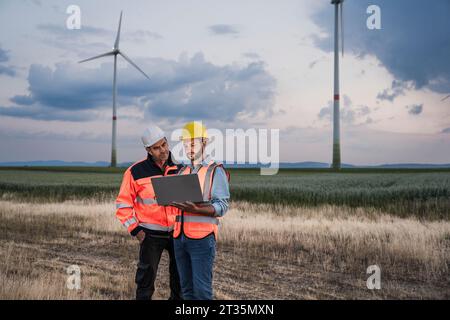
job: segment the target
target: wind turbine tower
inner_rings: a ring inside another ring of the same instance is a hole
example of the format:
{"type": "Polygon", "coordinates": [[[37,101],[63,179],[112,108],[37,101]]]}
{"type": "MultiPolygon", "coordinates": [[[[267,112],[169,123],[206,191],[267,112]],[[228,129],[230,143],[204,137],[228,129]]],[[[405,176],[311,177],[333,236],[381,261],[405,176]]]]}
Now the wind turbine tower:
{"type": "Polygon", "coordinates": [[[340,136],[340,99],[339,76],[339,34],[341,34],[341,38],[342,56],[344,51],[343,40],[343,0],[331,0],[331,4],[335,7],[334,39],[334,80],[333,113],[333,142],[332,163],[331,167],[336,170],[340,170],[341,166],[340,136]]]}
{"type": "Polygon", "coordinates": [[[114,56],[113,84],[113,101],[112,124],[112,134],[111,157],[111,162],[110,167],[117,167],[117,148],[116,144],[117,134],[117,124],[116,126],[117,118],[116,102],[117,90],[117,55],[121,55],[124,59],[142,73],[146,78],[150,79],[145,72],[140,69],[136,64],[119,49],[120,35],[121,29],[122,13],[121,11],[120,16],[118,29],[114,46],[112,51],[96,56],[80,61],[78,62],[80,63],[108,56],[114,56]]]}

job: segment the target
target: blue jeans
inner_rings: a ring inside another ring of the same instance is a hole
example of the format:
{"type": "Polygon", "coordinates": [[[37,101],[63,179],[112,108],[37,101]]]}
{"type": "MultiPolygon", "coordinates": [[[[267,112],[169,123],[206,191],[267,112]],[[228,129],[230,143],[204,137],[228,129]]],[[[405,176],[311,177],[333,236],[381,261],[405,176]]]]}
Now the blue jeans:
{"type": "Polygon", "coordinates": [[[183,233],[178,238],[174,238],[174,247],[176,263],[178,269],[183,299],[188,300],[213,300],[212,282],[213,276],[213,266],[216,248],[215,247],[216,243],[214,233],[202,239],[187,239],[183,233]]]}

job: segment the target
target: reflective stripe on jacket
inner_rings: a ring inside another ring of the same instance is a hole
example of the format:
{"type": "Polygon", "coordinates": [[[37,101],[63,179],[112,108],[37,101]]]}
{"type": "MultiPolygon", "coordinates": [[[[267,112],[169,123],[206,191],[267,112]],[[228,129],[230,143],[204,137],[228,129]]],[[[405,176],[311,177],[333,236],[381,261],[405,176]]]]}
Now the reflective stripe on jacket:
{"type": "MultiPolygon", "coordinates": [[[[206,237],[213,232],[217,240],[218,232],[219,218],[179,210],[175,221],[173,237],[176,238],[183,232],[186,237],[194,239],[200,239],[206,237]]],[[[197,167],[193,170],[188,166],[181,168],[178,174],[184,174],[197,173],[199,179],[204,201],[211,201],[211,193],[214,176],[214,173],[217,167],[223,167],[223,165],[212,161],[206,166],[201,166],[197,167]]],[[[225,171],[226,173],[229,181],[229,173],[225,171]]]]}
{"type": "Polygon", "coordinates": [[[119,194],[116,200],[116,216],[127,229],[131,233],[139,226],[158,233],[167,233],[173,230],[176,215],[178,211],[176,208],[169,206],[159,206],[155,199],[155,195],[151,181],[154,177],[159,177],[166,175],[176,174],[182,165],[177,165],[172,159],[171,152],[164,171],[155,163],[150,155],[145,159],[137,162],[131,166],[125,171],[120,189],[119,194]]]}

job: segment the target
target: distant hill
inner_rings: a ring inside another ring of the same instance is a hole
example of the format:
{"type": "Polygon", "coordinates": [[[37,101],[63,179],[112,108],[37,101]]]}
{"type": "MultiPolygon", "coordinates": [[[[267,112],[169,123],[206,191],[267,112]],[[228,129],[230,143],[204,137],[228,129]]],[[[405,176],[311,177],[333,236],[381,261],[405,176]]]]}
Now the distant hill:
{"type": "MultiPolygon", "coordinates": [[[[47,161],[34,161],[12,162],[0,162],[0,166],[5,167],[27,167],[25,166],[37,167],[41,166],[46,167],[60,166],[75,167],[108,167],[110,163],[105,161],[89,162],[83,162],[79,161],[73,162],[69,162],[58,160],[49,160],[47,161]]],[[[362,165],[342,164],[342,168],[418,168],[450,168],[450,163],[442,164],[411,163],[410,163],[398,163],[394,164],[368,165],[362,165]]],[[[306,161],[308,162],[281,162],[279,168],[330,168],[330,163],[306,161]]],[[[268,167],[267,165],[251,164],[226,164],[227,167],[232,168],[251,168],[268,167]]],[[[132,162],[118,163],[118,167],[126,167],[131,166],[132,162]]]]}
{"type": "MultiPolygon", "coordinates": [[[[296,162],[292,163],[288,162],[283,162],[279,164],[280,169],[281,168],[329,168],[331,164],[327,163],[319,162],[313,162],[310,161],[306,162],[296,162]]],[[[226,164],[227,167],[232,168],[250,168],[269,167],[269,165],[253,164],[226,164]]],[[[356,166],[354,166],[350,164],[342,164],[342,167],[348,168],[356,166]]]]}
{"type": "Polygon", "coordinates": [[[105,167],[109,166],[109,162],[100,161],[94,162],[69,162],[58,160],[49,160],[47,161],[36,161],[14,162],[0,162],[0,166],[18,167],[29,166],[43,166],[47,167],[56,166],[72,166],[95,167],[105,167]]]}
{"type": "MultiPolygon", "coordinates": [[[[444,164],[428,164],[408,163],[400,163],[398,164],[384,164],[376,166],[367,166],[370,167],[389,168],[450,168],[450,163],[444,164]]],[[[364,166],[360,166],[358,167],[362,167],[364,166]]]]}

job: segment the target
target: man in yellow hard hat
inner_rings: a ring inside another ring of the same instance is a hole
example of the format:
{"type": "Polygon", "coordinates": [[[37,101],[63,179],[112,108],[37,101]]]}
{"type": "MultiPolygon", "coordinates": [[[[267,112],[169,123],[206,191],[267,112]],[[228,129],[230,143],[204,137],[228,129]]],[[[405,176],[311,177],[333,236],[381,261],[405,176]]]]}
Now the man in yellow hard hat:
{"type": "Polygon", "coordinates": [[[199,179],[203,195],[204,202],[200,203],[185,202],[172,204],[180,210],[175,219],[173,239],[175,253],[182,291],[183,298],[187,300],[211,300],[213,296],[212,284],[213,272],[213,265],[215,256],[218,231],[219,218],[223,216],[228,209],[228,201],[230,197],[229,186],[229,175],[221,164],[214,161],[210,156],[205,154],[205,150],[208,140],[207,128],[200,122],[193,121],[186,124],[183,129],[182,140],[186,154],[191,163],[181,168],[178,174],[187,174],[196,173],[199,179]]]}

